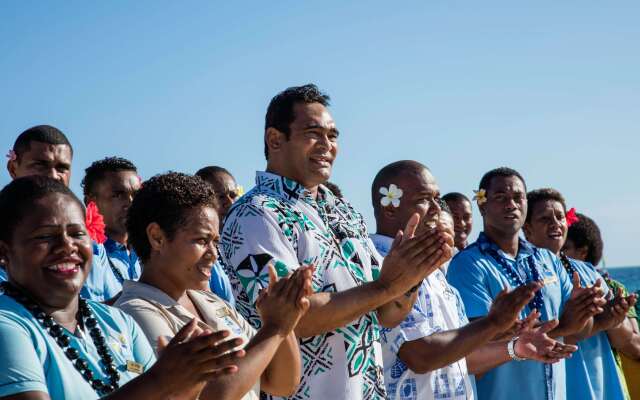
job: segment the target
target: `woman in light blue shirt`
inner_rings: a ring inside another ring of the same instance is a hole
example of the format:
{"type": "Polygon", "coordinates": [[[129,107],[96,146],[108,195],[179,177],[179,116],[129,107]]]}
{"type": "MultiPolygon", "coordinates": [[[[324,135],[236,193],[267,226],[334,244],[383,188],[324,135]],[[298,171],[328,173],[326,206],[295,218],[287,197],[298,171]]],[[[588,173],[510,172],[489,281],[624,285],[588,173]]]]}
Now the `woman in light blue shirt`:
{"type": "Polygon", "coordinates": [[[5,262],[8,279],[0,288],[0,398],[23,399],[94,399],[104,397],[111,399],[160,399],[188,393],[191,388],[216,376],[236,371],[233,361],[243,352],[219,356],[238,345],[237,341],[231,340],[214,347],[228,332],[214,334],[197,330],[194,322],[188,324],[165,349],[157,363],[150,345],[134,320],[119,310],[91,301],[80,299],[79,293],[91,266],[91,244],[84,222],[84,207],[66,186],[50,178],[33,176],[14,180],[0,192],[0,256],[5,262]]]}
{"type": "MultiPolygon", "coordinates": [[[[625,398],[623,386],[617,371],[614,357],[609,340],[610,337],[620,334],[625,328],[622,324],[630,307],[635,305],[635,295],[625,297],[609,294],[610,300],[604,308],[604,312],[595,316],[588,332],[577,342],[578,350],[571,359],[566,360],[567,392],[567,399],[572,400],[590,399],[621,400],[625,398]]],[[[524,231],[528,239],[536,246],[547,249],[560,258],[563,266],[569,275],[578,274],[582,286],[591,286],[600,281],[604,288],[606,294],[609,290],[600,275],[592,265],[566,257],[561,251],[566,240],[568,225],[566,215],[567,211],[564,198],[558,191],[548,188],[530,191],[527,196],[529,206],[524,231]]]]}

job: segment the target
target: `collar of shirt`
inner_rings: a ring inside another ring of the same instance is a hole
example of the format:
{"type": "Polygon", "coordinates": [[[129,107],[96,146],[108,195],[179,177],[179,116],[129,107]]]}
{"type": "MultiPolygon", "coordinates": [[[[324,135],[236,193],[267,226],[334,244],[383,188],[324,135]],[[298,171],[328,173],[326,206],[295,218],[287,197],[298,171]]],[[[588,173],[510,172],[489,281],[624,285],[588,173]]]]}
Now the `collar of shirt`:
{"type": "Polygon", "coordinates": [[[314,204],[322,200],[331,203],[335,202],[332,193],[322,185],[319,185],[317,199],[313,197],[312,193],[301,184],[294,180],[289,178],[265,171],[256,171],[256,189],[273,195],[279,197],[295,200],[301,200],[310,204],[314,204]]]}
{"type": "MultiPolygon", "coordinates": [[[[489,250],[494,250],[500,257],[514,261],[513,258],[508,255],[501,250],[498,245],[491,240],[484,232],[481,232],[478,237],[476,243],[479,249],[482,253],[486,255],[489,250]]],[[[518,252],[515,261],[518,262],[527,258],[534,255],[535,251],[535,247],[527,241],[519,237],[519,241],[518,252]]]]}

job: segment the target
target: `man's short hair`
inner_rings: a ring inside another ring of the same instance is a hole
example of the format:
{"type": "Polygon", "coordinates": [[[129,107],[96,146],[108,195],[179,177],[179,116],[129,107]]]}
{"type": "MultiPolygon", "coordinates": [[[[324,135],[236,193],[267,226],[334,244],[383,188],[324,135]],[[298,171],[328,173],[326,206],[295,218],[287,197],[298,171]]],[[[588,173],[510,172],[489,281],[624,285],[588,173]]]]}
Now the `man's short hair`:
{"type": "Polygon", "coordinates": [[[98,182],[103,179],[106,173],[110,172],[131,171],[137,173],[137,167],[130,161],[120,157],[107,157],[103,159],[93,162],[89,167],[85,169],[85,175],[81,183],[83,189],[83,193],[85,197],[95,194],[95,187],[98,182]]]}
{"type": "Polygon", "coordinates": [[[554,189],[550,188],[544,188],[531,191],[527,193],[528,210],[526,218],[526,222],[530,222],[532,216],[533,210],[537,204],[548,200],[555,201],[559,202],[562,206],[565,213],[566,213],[566,203],[564,198],[560,192],[554,189]]]}
{"type": "Polygon", "coordinates": [[[579,220],[571,225],[568,229],[567,240],[571,240],[576,248],[587,247],[587,255],[585,260],[595,266],[599,264],[602,258],[603,250],[603,242],[599,228],[595,221],[584,214],[575,213],[579,220]]]}
{"type": "Polygon", "coordinates": [[[31,142],[35,141],[53,145],[68,145],[73,156],[73,148],[64,133],[55,127],[48,125],[39,125],[30,128],[21,133],[14,142],[13,149],[18,159],[25,153],[29,151],[31,142]]]}
{"type": "Polygon", "coordinates": [[[484,174],[480,181],[479,188],[488,191],[492,182],[493,178],[498,177],[511,177],[515,176],[522,182],[526,192],[526,183],[524,179],[520,173],[513,169],[508,167],[500,167],[491,170],[484,174]]]}
{"type": "Polygon", "coordinates": [[[213,179],[217,176],[221,174],[225,174],[231,176],[233,179],[233,175],[226,169],[222,167],[218,166],[207,166],[198,170],[195,175],[206,181],[213,179]]]}
{"type": "Polygon", "coordinates": [[[443,200],[448,203],[453,202],[460,202],[465,201],[469,203],[471,203],[471,201],[467,196],[462,193],[458,192],[451,192],[442,196],[442,200],[443,200]]]}
{"type": "MultiPolygon", "coordinates": [[[[284,133],[288,140],[290,136],[290,124],[295,120],[294,109],[294,105],[298,103],[319,103],[327,107],[330,103],[330,97],[326,94],[320,91],[315,84],[307,84],[302,86],[289,87],[272,98],[268,107],[265,118],[265,133],[268,128],[274,128],[283,133],[284,133]]],[[[268,147],[265,140],[264,154],[266,159],[268,159],[268,147]]]]}

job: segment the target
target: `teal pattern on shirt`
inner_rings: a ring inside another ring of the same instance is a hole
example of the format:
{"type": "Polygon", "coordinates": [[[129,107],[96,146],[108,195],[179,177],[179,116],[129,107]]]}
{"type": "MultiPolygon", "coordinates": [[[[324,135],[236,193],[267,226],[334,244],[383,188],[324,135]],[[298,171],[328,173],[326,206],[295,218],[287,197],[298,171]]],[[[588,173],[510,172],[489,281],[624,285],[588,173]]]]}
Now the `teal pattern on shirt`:
{"type": "MultiPolygon", "coordinates": [[[[295,181],[270,173],[258,172],[255,187],[232,206],[224,222],[220,243],[221,257],[230,279],[236,299],[236,308],[257,329],[261,323],[254,305],[260,289],[268,286],[268,266],[272,263],[281,277],[303,264],[315,263],[316,268],[313,278],[313,289],[317,292],[340,292],[369,282],[378,277],[381,259],[370,240],[363,218],[346,201],[336,198],[325,186],[320,186],[317,198],[295,181]]],[[[385,393],[383,380],[379,325],[375,312],[369,312],[343,327],[321,335],[300,340],[303,369],[303,377],[298,390],[290,399],[384,399],[385,393]]]]}

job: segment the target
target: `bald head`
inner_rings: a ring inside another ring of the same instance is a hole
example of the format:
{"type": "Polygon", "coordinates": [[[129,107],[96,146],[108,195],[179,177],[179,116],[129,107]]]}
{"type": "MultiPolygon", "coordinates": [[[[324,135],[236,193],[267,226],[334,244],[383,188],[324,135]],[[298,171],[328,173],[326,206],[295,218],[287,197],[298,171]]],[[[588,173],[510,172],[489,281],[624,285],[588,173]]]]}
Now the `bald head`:
{"type": "Polygon", "coordinates": [[[422,222],[429,223],[438,219],[440,208],[438,202],[440,197],[439,188],[429,169],[424,165],[414,160],[402,160],[390,164],[382,168],[374,179],[371,190],[372,202],[378,233],[393,236],[398,230],[403,228],[412,214],[417,213],[421,216],[422,222]]]}

